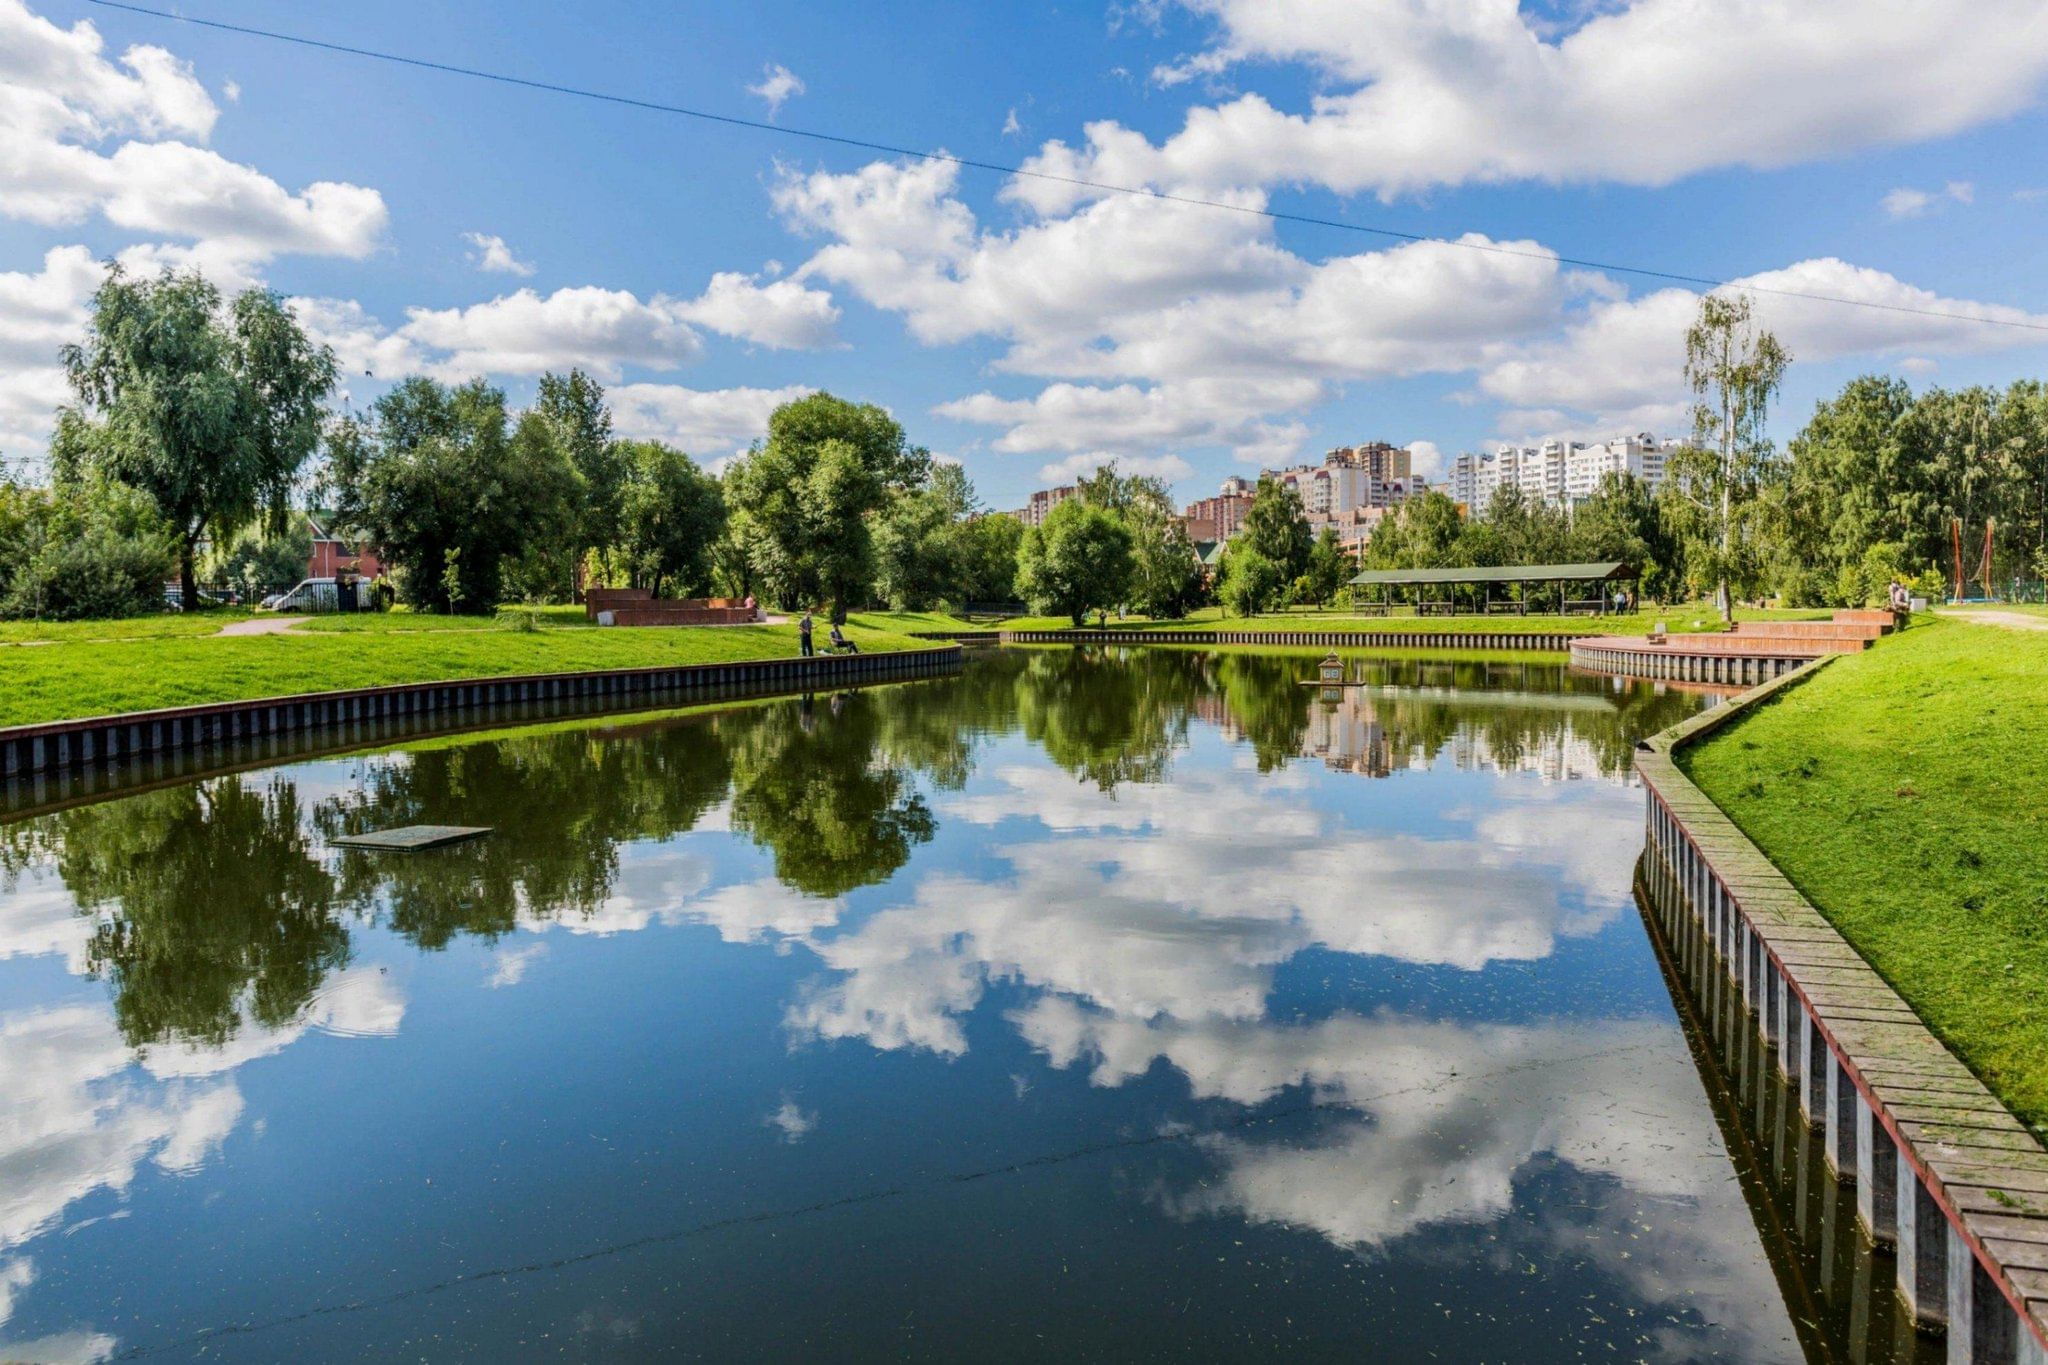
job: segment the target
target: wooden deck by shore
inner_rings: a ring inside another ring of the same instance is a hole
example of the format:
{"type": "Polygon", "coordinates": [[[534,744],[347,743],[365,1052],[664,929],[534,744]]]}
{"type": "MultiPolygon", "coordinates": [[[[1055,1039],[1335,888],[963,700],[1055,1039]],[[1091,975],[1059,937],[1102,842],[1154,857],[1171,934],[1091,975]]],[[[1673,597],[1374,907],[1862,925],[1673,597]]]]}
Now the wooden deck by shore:
{"type": "Polygon", "coordinates": [[[1808,674],[1788,673],[1638,745],[1637,767],[1646,788],[1649,855],[1674,886],[1672,901],[1729,977],[1780,1073],[1794,1083],[1808,1122],[1824,1129],[1827,1156],[1839,1179],[1856,1185],[1858,1217],[1873,1240],[1896,1247],[1897,1288],[1922,1324],[1947,1332],[1949,1361],[2048,1365],[2048,1151],[1932,1033],[1912,1009],[1681,770],[1674,753],[1808,674]]]}

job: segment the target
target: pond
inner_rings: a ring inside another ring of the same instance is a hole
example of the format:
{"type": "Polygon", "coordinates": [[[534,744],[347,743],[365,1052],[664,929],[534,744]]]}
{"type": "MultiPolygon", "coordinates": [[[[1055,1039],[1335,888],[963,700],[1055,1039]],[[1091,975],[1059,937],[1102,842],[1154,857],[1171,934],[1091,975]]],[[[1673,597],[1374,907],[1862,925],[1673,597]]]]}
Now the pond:
{"type": "Polygon", "coordinates": [[[978,651],[959,676],[843,694],[561,722],[176,781],[12,820],[0,839],[0,1359],[960,1358],[1800,1359],[1803,1343],[1631,889],[1644,817],[1630,746],[1706,702],[1674,687],[1573,676],[1557,663],[1352,657],[1341,693],[1310,687],[1317,655],[1167,649],[978,651]],[[336,848],[338,835],[419,823],[492,826],[483,840],[420,854],[336,848]]]}

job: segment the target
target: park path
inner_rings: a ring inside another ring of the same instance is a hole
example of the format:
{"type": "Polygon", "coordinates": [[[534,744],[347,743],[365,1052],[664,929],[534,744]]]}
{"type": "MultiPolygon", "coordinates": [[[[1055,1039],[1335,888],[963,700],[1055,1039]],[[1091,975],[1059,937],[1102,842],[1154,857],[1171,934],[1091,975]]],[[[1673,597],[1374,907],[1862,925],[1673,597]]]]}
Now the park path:
{"type": "Polygon", "coordinates": [[[221,628],[216,634],[220,636],[247,636],[289,633],[292,628],[310,619],[306,616],[265,616],[235,622],[221,628]]]}
{"type": "Polygon", "coordinates": [[[2048,619],[2016,612],[1982,609],[1972,609],[1943,613],[1953,618],[1997,626],[2002,628],[2035,631],[2048,630],[2048,619]]]}

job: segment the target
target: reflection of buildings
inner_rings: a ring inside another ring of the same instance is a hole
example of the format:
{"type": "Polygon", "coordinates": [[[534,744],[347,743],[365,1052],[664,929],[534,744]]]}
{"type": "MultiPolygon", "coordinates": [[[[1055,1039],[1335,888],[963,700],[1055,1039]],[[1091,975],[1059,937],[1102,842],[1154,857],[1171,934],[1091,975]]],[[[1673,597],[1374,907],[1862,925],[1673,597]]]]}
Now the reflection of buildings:
{"type": "MultiPolygon", "coordinates": [[[[1403,713],[1417,707],[1439,708],[1457,703],[1424,695],[1421,689],[1358,686],[1319,691],[1303,740],[1303,756],[1321,758],[1331,769],[1382,778],[1433,759],[1422,744],[1404,741],[1403,713]]],[[[1597,748],[1573,730],[1568,717],[1557,731],[1518,726],[1513,753],[1502,752],[1482,724],[1462,719],[1443,743],[1439,754],[1459,771],[1531,772],[1546,782],[1606,778],[1609,774],[1597,748]]],[[[1457,702],[1481,706],[1487,703],[1486,693],[1462,693],[1457,702]]]]}
{"type": "Polygon", "coordinates": [[[1316,705],[1312,707],[1303,743],[1304,756],[1321,758],[1331,769],[1384,778],[1411,765],[1411,746],[1394,747],[1369,690],[1356,687],[1321,691],[1316,705]]]}

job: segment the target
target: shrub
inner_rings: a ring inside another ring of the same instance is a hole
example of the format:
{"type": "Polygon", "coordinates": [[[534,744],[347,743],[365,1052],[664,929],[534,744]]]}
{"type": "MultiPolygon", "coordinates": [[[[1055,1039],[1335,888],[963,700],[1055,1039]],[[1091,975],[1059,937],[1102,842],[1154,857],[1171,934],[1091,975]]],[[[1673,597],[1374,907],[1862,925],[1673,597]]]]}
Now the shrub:
{"type": "Polygon", "coordinates": [[[164,585],[176,570],[171,535],[149,499],[128,486],[103,480],[87,480],[65,486],[60,492],[9,485],[0,488],[0,616],[59,620],[134,615],[162,610],[164,585]]]}

